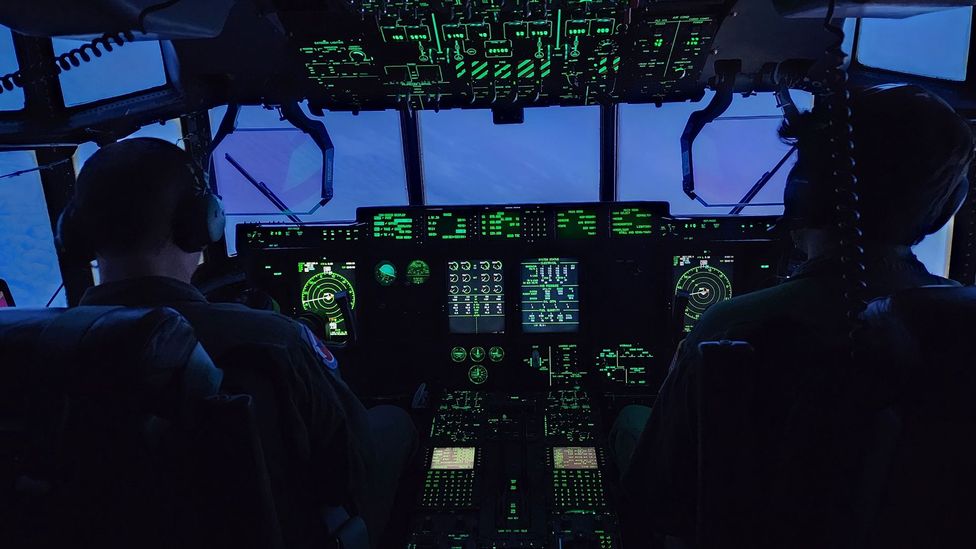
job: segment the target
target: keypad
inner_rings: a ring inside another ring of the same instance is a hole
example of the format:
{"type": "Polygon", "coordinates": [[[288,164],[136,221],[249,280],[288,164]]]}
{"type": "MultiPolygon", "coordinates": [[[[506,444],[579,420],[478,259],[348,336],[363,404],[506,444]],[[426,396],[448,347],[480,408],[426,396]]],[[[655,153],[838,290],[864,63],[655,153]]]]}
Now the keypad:
{"type": "Polygon", "coordinates": [[[422,504],[425,508],[450,510],[459,509],[465,509],[473,507],[474,478],[474,471],[468,470],[428,470],[422,498],[422,504]]]}
{"type": "Polygon", "coordinates": [[[594,511],[604,509],[606,505],[606,496],[602,476],[599,470],[585,469],[559,469],[553,471],[553,490],[554,504],[558,512],[583,511],[594,511]]]}

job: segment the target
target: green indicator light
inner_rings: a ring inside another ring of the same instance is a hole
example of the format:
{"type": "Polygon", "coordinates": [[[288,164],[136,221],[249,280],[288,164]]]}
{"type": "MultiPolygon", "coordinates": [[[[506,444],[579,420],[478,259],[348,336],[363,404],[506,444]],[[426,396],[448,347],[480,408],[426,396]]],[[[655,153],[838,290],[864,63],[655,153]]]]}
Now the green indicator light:
{"type": "Polygon", "coordinates": [[[762,269],[770,269],[770,265],[768,264],[761,264],[760,267],[762,269]]]}
{"type": "Polygon", "coordinates": [[[468,372],[468,378],[470,382],[476,385],[481,385],[487,380],[488,376],[488,370],[484,366],[479,364],[471,367],[468,372]]]}
{"type": "Polygon", "coordinates": [[[473,362],[482,362],[485,358],[486,355],[484,347],[477,346],[470,349],[470,356],[473,362]]]}
{"type": "Polygon", "coordinates": [[[374,275],[377,282],[382,286],[387,287],[392,285],[396,281],[397,275],[396,267],[390,261],[382,261],[377,264],[374,270],[374,275]]]}
{"type": "Polygon", "coordinates": [[[658,38],[654,40],[654,46],[658,48],[662,47],[664,43],[664,39],[662,38],[658,38]]]}
{"type": "Polygon", "coordinates": [[[493,362],[500,362],[504,359],[505,353],[503,348],[499,346],[494,346],[489,349],[488,355],[489,359],[493,362]]]}
{"type": "Polygon", "coordinates": [[[406,279],[409,284],[416,285],[423,285],[430,277],[431,272],[428,264],[422,260],[414,260],[409,263],[406,272],[406,279]]]}
{"type": "Polygon", "coordinates": [[[464,362],[467,357],[467,352],[465,348],[460,346],[455,346],[451,351],[451,357],[452,361],[459,363],[464,362]]]}

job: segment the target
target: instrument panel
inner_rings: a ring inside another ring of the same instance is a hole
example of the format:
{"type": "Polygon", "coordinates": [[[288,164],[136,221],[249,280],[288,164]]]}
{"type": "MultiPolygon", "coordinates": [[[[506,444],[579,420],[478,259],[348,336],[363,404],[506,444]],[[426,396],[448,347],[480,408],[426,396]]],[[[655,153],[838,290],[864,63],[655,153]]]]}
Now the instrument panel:
{"type": "Polygon", "coordinates": [[[359,208],[356,223],[333,225],[239,225],[239,241],[252,284],[269,292],[287,314],[310,312],[324,318],[331,344],[345,343],[355,336],[356,367],[378,393],[425,380],[449,387],[486,389],[540,389],[584,383],[603,391],[629,390],[653,392],[662,380],[676,339],[691,329],[709,307],[732,296],[775,283],[779,243],[768,234],[773,218],[745,217],[685,218],[671,216],[666,203],[634,202],[488,206],[359,208]]]}
{"type": "Polygon", "coordinates": [[[432,388],[426,422],[420,428],[426,461],[413,510],[405,514],[408,548],[557,547],[622,548],[625,534],[615,505],[617,473],[606,433],[618,409],[625,403],[651,402],[666,373],[676,343],[717,302],[775,283],[780,244],[768,232],[774,219],[753,217],[682,218],[670,215],[667,203],[632,202],[487,206],[359,208],[355,223],[322,225],[238,225],[239,250],[252,284],[272,294],[285,313],[318,315],[333,346],[343,348],[343,376],[360,396],[401,395],[423,383],[432,388]]]}
{"type": "Polygon", "coordinates": [[[325,14],[315,13],[294,14],[286,22],[293,35],[293,46],[304,66],[310,95],[329,109],[373,109],[405,104],[414,109],[485,108],[501,105],[590,105],[608,101],[648,102],[700,93],[699,77],[721,22],[729,10],[722,0],[695,0],[663,3],[616,0],[538,0],[504,1],[351,0],[325,14]]]}

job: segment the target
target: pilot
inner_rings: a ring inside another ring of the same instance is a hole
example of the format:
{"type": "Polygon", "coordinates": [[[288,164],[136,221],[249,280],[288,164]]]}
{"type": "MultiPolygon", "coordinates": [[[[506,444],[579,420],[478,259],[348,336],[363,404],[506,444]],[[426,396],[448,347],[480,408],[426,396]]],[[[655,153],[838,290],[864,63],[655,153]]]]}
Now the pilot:
{"type": "Polygon", "coordinates": [[[366,409],[336,373],[336,360],[305,326],[282,315],[234,304],[210,303],[189,281],[202,260],[202,247],[219,238],[223,230],[223,213],[188,154],[173,144],[153,138],[136,138],[104,146],[87,161],[78,176],[73,199],[59,223],[59,237],[66,252],[97,256],[101,284],[85,292],[81,305],[166,306],[177,310],[192,324],[202,344],[224,371],[226,380],[233,380],[241,368],[239,361],[222,361],[221,356],[234,356],[234,349],[261,349],[278,364],[267,381],[274,386],[277,403],[274,411],[256,401],[259,419],[276,422],[287,463],[270,470],[287,471],[293,480],[271,479],[277,495],[282,484],[290,484],[295,501],[276,501],[284,539],[288,547],[323,546],[325,510],[358,514],[366,522],[371,543],[376,546],[388,520],[401,473],[417,445],[416,429],[406,411],[389,405],[366,409]]]}
{"type": "MultiPolygon", "coordinates": [[[[832,187],[827,170],[825,125],[816,109],[782,125],[781,138],[798,147],[798,158],[786,182],[783,224],[806,259],[789,280],[777,286],[728,300],[710,308],[678,349],[653,409],[631,405],[622,411],[611,432],[611,443],[628,497],[656,533],[691,541],[696,529],[697,452],[696,371],[700,361],[699,342],[740,339],[754,345],[758,365],[756,390],[764,404],[759,436],[775,442],[789,430],[793,403],[814,391],[830,362],[820,360],[832,350],[845,348],[849,330],[845,319],[844,284],[836,234],[832,230],[832,187]]],[[[968,190],[967,173],[974,156],[974,137],[967,123],[941,99],[920,87],[905,85],[857,91],[853,94],[852,123],[868,297],[880,297],[900,290],[929,285],[957,285],[953,282],[929,273],[913,254],[911,247],[944,226],[962,203],[968,190]]],[[[800,527],[770,535],[785,535],[775,547],[827,547],[806,536],[823,526],[815,512],[799,518],[800,527]]],[[[800,514],[801,504],[795,500],[778,511],[784,531],[800,514]]],[[[815,493],[819,479],[810,468],[807,489],[815,493]]],[[[770,461],[761,461],[760,472],[772,470],[770,461]]],[[[812,450],[808,458],[814,461],[825,454],[812,450]]]]}

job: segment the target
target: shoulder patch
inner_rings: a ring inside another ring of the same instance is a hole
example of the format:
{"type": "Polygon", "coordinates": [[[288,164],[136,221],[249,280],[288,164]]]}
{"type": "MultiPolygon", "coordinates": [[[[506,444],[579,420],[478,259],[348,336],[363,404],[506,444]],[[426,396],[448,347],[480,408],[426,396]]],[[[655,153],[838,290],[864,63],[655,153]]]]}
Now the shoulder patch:
{"type": "Polygon", "coordinates": [[[330,370],[334,370],[338,368],[338,363],[335,357],[328,348],[325,343],[318,338],[308,327],[303,325],[302,328],[303,332],[303,336],[306,341],[320,359],[323,365],[330,370]]]}

